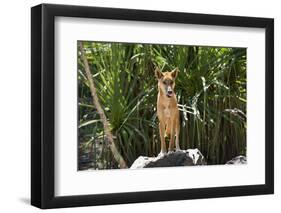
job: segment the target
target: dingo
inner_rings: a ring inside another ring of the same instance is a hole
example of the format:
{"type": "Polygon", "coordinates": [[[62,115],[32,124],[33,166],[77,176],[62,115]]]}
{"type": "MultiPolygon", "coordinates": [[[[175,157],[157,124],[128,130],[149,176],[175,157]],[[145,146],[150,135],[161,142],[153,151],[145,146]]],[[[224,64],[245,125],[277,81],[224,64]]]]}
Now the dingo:
{"type": "Polygon", "coordinates": [[[157,114],[159,121],[159,130],[161,142],[161,151],[158,155],[163,155],[167,152],[165,140],[165,135],[170,138],[169,149],[168,151],[171,152],[174,150],[174,140],[176,136],[176,151],[180,151],[179,140],[180,125],[179,116],[179,112],[177,104],[177,101],[174,89],[175,87],[175,80],[177,76],[178,72],[177,68],[169,72],[162,72],[156,67],[155,74],[158,80],[158,87],[157,110],[157,114]]]}

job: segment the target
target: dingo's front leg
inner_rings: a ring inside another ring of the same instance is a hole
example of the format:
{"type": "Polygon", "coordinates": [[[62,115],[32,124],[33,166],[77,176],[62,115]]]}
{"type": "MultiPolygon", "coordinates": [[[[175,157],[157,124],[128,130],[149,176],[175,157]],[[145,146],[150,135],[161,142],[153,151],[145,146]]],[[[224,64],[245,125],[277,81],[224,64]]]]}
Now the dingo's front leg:
{"type": "Polygon", "coordinates": [[[175,127],[174,122],[171,118],[170,122],[172,123],[170,123],[171,127],[170,131],[170,135],[169,150],[168,148],[169,153],[173,152],[174,148],[174,143],[175,133],[174,129],[175,127]]]}
{"type": "Polygon", "coordinates": [[[165,139],[165,123],[160,121],[159,124],[159,129],[161,144],[161,150],[158,156],[160,155],[161,156],[166,154],[167,153],[165,139]]]}
{"type": "Polygon", "coordinates": [[[175,129],[176,133],[175,131],[176,143],[176,152],[179,151],[180,151],[179,141],[179,137],[180,131],[179,121],[177,121],[177,124],[175,129]]]}

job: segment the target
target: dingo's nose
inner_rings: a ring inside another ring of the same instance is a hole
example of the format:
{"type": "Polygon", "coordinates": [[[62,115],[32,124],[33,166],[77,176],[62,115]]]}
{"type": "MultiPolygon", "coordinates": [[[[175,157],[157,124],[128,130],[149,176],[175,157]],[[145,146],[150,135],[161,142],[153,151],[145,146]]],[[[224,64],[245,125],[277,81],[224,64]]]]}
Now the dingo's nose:
{"type": "Polygon", "coordinates": [[[173,90],[172,90],[171,86],[168,86],[167,88],[167,92],[168,94],[172,94],[173,90]]]}

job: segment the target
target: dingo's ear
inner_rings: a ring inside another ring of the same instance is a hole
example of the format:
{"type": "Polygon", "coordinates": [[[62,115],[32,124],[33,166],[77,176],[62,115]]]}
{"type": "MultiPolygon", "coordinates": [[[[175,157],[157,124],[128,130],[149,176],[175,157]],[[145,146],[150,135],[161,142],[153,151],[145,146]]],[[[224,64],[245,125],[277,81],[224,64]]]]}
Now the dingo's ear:
{"type": "Polygon", "coordinates": [[[158,69],[160,68],[156,68],[155,71],[155,75],[157,79],[161,79],[163,77],[163,73],[158,69]]]}
{"type": "Polygon", "coordinates": [[[175,68],[175,69],[171,71],[171,76],[174,78],[176,78],[178,74],[178,70],[179,72],[178,68],[175,68]]]}

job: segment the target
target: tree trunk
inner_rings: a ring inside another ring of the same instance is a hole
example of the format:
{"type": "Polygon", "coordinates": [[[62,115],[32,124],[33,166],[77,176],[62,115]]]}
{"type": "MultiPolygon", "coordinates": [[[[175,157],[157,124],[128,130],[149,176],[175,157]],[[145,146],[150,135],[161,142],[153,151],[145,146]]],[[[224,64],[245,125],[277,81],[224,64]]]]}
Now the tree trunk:
{"type": "Polygon", "coordinates": [[[105,135],[109,143],[110,148],[115,160],[117,161],[120,166],[120,168],[127,168],[127,165],[123,158],[119,152],[114,141],[113,136],[111,132],[109,122],[108,122],[104,112],[99,102],[99,101],[96,90],[88,62],[84,52],[83,45],[83,44],[80,40],[78,43],[81,53],[81,58],[83,62],[85,69],[86,75],[88,80],[93,102],[99,114],[101,120],[103,124],[105,135]]]}

